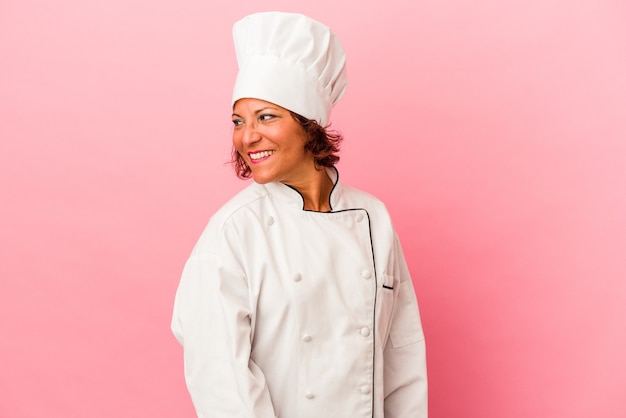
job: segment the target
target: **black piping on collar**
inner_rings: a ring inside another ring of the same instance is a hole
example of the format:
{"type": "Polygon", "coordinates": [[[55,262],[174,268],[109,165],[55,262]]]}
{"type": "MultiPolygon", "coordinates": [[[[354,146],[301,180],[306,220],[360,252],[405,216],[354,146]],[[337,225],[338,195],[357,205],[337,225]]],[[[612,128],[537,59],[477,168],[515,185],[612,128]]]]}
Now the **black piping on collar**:
{"type": "Polygon", "coordinates": [[[307,212],[328,213],[333,213],[332,198],[333,193],[336,187],[339,182],[339,173],[337,169],[333,166],[328,168],[329,169],[334,170],[336,178],[334,182],[328,197],[328,203],[331,211],[323,212],[319,212],[304,208],[304,198],[300,192],[294,187],[283,183],[281,183],[290,188],[298,193],[302,200],[302,210],[307,212]]]}

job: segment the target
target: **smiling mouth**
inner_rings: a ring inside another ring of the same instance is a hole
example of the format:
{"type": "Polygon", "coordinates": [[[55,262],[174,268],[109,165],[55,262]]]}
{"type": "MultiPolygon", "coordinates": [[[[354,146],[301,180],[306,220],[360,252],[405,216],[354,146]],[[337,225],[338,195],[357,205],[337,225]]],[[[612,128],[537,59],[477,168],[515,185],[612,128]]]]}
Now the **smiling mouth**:
{"type": "Polygon", "coordinates": [[[249,156],[252,162],[254,163],[262,161],[268,158],[276,152],[272,150],[270,151],[261,151],[252,153],[248,153],[249,156]]]}

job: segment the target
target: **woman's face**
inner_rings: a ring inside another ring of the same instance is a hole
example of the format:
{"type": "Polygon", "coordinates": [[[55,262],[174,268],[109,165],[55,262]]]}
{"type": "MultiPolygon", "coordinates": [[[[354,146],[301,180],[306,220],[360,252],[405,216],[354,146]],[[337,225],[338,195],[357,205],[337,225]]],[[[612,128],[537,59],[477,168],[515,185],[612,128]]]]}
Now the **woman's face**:
{"type": "Polygon", "coordinates": [[[233,135],[233,146],[251,169],[253,181],[262,184],[276,181],[291,185],[306,183],[316,171],[313,157],[311,153],[305,150],[305,145],[308,140],[303,128],[292,116],[290,112],[286,109],[266,101],[250,98],[238,99],[234,106],[232,118],[234,126],[233,135]]]}

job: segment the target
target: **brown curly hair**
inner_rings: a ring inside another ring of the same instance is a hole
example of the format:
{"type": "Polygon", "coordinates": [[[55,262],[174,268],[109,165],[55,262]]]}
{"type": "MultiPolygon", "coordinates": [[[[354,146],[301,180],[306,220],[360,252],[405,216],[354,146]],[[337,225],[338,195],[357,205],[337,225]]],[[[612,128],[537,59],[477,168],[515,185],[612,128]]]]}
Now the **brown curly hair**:
{"type": "MultiPolygon", "coordinates": [[[[318,124],[317,122],[290,111],[291,116],[301,125],[309,141],[305,145],[305,150],[311,152],[314,158],[315,167],[333,167],[338,162],[340,158],[337,154],[340,149],[340,144],[343,139],[343,135],[336,131],[327,129],[318,124]]],[[[237,176],[242,179],[248,179],[252,176],[251,169],[233,146],[231,160],[237,176]]]]}

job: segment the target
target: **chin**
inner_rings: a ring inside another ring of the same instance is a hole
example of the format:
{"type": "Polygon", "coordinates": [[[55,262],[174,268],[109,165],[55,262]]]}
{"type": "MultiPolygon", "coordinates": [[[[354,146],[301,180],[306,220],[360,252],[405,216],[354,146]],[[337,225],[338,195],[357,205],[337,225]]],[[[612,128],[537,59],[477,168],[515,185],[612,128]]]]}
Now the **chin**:
{"type": "Polygon", "coordinates": [[[262,179],[258,180],[254,178],[253,177],[253,181],[258,184],[265,184],[270,182],[272,181],[268,180],[262,179]]]}
{"type": "Polygon", "coordinates": [[[275,181],[275,179],[271,177],[262,175],[260,174],[256,174],[256,176],[253,172],[252,179],[253,181],[259,184],[264,184],[269,183],[275,181]]]}

